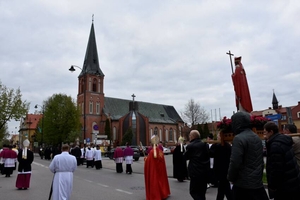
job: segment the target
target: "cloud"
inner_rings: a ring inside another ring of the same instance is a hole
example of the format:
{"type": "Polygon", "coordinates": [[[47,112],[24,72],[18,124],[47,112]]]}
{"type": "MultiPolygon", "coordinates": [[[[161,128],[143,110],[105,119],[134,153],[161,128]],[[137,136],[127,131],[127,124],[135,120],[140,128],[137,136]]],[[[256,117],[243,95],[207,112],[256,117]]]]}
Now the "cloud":
{"type": "Polygon", "coordinates": [[[282,106],[296,105],[299,100],[299,90],[297,86],[297,80],[299,76],[299,42],[298,12],[300,4],[296,1],[273,1],[272,4],[255,0],[248,3],[244,1],[133,1],[97,1],[93,0],[81,1],[44,1],[30,0],[25,4],[20,1],[1,1],[0,24],[1,33],[0,62],[1,70],[0,81],[11,88],[20,88],[24,98],[31,103],[30,112],[34,112],[33,105],[41,103],[55,93],[64,93],[76,99],[79,72],[69,73],[68,68],[72,65],[82,66],[93,15],[100,66],[105,75],[104,92],[106,96],[127,99],[134,93],[138,101],[172,105],[179,111],[184,109],[185,105],[191,97],[209,112],[220,111],[222,115],[230,116],[236,110],[229,58],[226,53],[230,50],[236,56],[242,56],[242,62],[246,71],[254,110],[259,110],[271,107],[273,88],[282,106]]]}

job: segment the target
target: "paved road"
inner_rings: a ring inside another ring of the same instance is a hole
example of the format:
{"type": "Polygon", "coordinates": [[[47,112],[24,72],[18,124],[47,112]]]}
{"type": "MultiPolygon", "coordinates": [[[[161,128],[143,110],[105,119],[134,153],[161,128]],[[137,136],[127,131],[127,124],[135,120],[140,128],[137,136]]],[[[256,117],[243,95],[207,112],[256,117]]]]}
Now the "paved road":
{"type": "MultiPolygon", "coordinates": [[[[92,200],[96,199],[117,200],[121,199],[124,200],[145,200],[144,179],[143,169],[144,167],[144,161],[142,156],[139,161],[135,161],[132,166],[133,170],[133,174],[129,175],[124,173],[120,174],[115,172],[115,165],[114,161],[104,157],[102,161],[103,165],[103,169],[97,170],[90,168],[87,169],[86,166],[79,166],[74,174],[74,185],[71,200],[80,200],[85,199],[92,200]]],[[[49,191],[53,175],[48,168],[50,161],[40,159],[36,154],[32,167],[33,171],[31,181],[31,186],[29,190],[18,190],[15,188],[16,170],[11,178],[5,178],[4,176],[0,176],[0,193],[1,199],[15,200],[20,199],[29,200],[34,199],[39,200],[48,199],[49,191]]],[[[165,157],[171,192],[171,194],[168,200],[175,200],[183,199],[190,200],[192,199],[189,194],[189,180],[181,183],[172,178],[173,171],[172,166],[172,155],[166,155],[165,157]]],[[[217,188],[209,188],[206,195],[207,200],[215,200],[216,198],[217,188]]],[[[123,164],[124,170],[125,168],[125,164],[123,164]]]]}

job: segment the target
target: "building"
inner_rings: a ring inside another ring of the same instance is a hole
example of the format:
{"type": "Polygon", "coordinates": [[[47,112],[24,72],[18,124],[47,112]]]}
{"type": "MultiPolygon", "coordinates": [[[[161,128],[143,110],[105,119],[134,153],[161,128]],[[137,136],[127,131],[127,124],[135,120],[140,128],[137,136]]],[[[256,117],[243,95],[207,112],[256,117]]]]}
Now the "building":
{"type": "Polygon", "coordinates": [[[136,101],[134,94],[127,94],[132,96],[132,100],[120,99],[121,98],[106,97],[104,93],[104,74],[100,68],[94,28],[94,24],[92,22],[89,38],[82,68],[77,66],[72,66],[69,70],[74,71],[74,67],[79,67],[81,71],[78,77],[78,87],[77,104],[81,112],[82,134],[82,138],[84,138],[84,143],[95,142],[98,144],[107,144],[105,132],[105,128],[106,120],[108,119],[110,123],[111,135],[111,141],[115,144],[121,144],[122,139],[127,130],[131,128],[133,132],[132,145],[139,145],[140,141],[144,145],[150,145],[150,139],[153,134],[158,135],[161,141],[165,143],[165,145],[174,145],[176,140],[181,135],[181,130],[184,125],[183,121],[173,106],[136,101]]]}
{"type": "Polygon", "coordinates": [[[262,116],[270,118],[278,124],[279,130],[281,132],[283,132],[284,126],[287,124],[294,124],[296,125],[298,129],[298,134],[300,131],[300,101],[298,101],[297,105],[288,106],[284,107],[283,106],[278,104],[278,101],[276,96],[274,92],[273,91],[272,106],[267,109],[258,111],[253,111],[251,114],[259,116],[262,116]]]}
{"type": "Polygon", "coordinates": [[[36,151],[38,146],[37,142],[35,142],[36,135],[37,135],[36,131],[38,130],[38,123],[41,118],[42,118],[42,114],[26,114],[25,118],[23,118],[20,120],[19,139],[19,146],[21,147],[23,146],[23,142],[26,138],[27,139],[30,141],[30,145],[29,148],[34,151],[36,151]]]}

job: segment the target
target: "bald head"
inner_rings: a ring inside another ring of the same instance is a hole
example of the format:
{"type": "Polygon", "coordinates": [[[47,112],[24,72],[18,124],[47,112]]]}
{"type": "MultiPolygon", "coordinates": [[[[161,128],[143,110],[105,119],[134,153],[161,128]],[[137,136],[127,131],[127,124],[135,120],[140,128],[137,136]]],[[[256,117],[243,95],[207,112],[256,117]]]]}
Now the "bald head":
{"type": "Polygon", "coordinates": [[[189,133],[189,137],[190,141],[194,139],[200,138],[200,134],[198,130],[191,130],[190,135],[189,133]]]}

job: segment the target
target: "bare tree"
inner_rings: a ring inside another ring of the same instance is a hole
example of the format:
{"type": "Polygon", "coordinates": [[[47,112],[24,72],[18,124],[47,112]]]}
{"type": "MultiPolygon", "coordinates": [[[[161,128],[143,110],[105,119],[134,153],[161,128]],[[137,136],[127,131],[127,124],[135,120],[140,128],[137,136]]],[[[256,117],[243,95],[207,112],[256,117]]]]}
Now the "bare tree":
{"type": "Polygon", "coordinates": [[[192,126],[196,124],[203,124],[207,122],[209,118],[209,116],[205,109],[199,105],[201,104],[194,101],[194,99],[190,99],[186,105],[185,104],[185,109],[182,113],[181,111],[181,115],[184,120],[185,121],[191,124],[192,126]]]}

